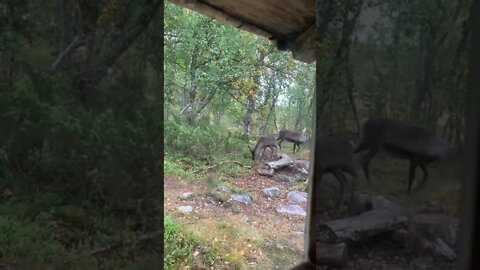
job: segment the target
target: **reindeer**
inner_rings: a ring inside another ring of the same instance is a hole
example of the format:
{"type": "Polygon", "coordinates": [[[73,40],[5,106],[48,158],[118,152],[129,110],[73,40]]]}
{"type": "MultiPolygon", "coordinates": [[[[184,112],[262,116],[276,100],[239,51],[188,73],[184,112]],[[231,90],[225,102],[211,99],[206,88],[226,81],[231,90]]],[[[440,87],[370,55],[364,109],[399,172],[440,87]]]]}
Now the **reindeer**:
{"type": "Polygon", "coordinates": [[[278,136],[276,140],[281,142],[278,143],[280,150],[281,148],[281,143],[285,140],[294,144],[293,149],[293,154],[295,153],[296,147],[298,151],[299,149],[301,144],[304,144],[308,142],[308,139],[299,132],[289,130],[285,129],[283,129],[279,131],[278,136]]]}
{"type": "Polygon", "coordinates": [[[340,185],[340,195],[335,207],[338,208],[343,202],[345,190],[345,184],[347,179],[344,173],[348,173],[352,178],[352,189],[350,203],[351,204],[354,196],[353,191],[355,185],[354,183],[356,176],[356,172],[354,166],[354,146],[351,141],[342,138],[332,137],[325,137],[318,139],[315,145],[315,163],[319,165],[320,172],[314,177],[321,177],[323,174],[330,173],[337,179],[340,185]]]}
{"type": "Polygon", "coordinates": [[[397,158],[406,159],[410,160],[407,194],[411,192],[411,186],[414,179],[417,166],[421,168],[424,175],[421,186],[427,181],[428,176],[427,165],[438,160],[445,160],[453,154],[454,148],[446,142],[435,136],[429,131],[421,127],[389,119],[369,119],[364,123],[362,128],[360,142],[354,151],[355,154],[366,150],[370,151],[365,155],[362,165],[366,180],[370,182],[368,166],[372,158],[381,150],[397,158]]]}
{"type": "Polygon", "coordinates": [[[252,150],[250,146],[248,144],[248,147],[250,151],[252,156],[252,160],[258,160],[258,158],[260,154],[260,150],[263,150],[262,154],[262,158],[263,157],[267,148],[271,148],[270,149],[275,156],[276,154],[278,145],[274,137],[265,136],[258,138],[255,148],[252,150]]]}

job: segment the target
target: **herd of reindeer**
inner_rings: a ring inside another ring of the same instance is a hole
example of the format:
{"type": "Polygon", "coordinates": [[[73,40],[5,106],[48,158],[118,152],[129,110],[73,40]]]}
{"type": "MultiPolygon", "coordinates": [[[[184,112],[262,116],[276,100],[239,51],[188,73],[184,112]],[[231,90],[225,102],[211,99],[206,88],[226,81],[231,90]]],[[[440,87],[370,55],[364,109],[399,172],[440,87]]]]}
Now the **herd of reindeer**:
{"type": "MultiPolygon", "coordinates": [[[[394,157],[410,160],[409,169],[407,195],[411,190],[412,183],[415,178],[415,172],[418,166],[423,172],[423,179],[420,186],[424,185],[428,177],[427,165],[439,160],[446,160],[454,155],[456,151],[454,147],[436,136],[428,130],[418,126],[390,119],[368,119],[362,126],[360,134],[360,140],[357,146],[347,139],[336,137],[324,137],[318,138],[315,144],[315,161],[319,166],[320,171],[317,176],[327,173],[331,173],[339,181],[341,194],[338,203],[342,201],[346,179],[344,173],[350,174],[353,180],[356,176],[354,164],[354,154],[367,151],[363,158],[362,165],[364,174],[368,182],[370,181],[369,164],[373,157],[381,150],[394,157]]],[[[277,138],[265,136],[259,138],[254,149],[249,147],[253,160],[259,159],[261,153],[263,157],[268,147],[275,156],[277,152],[277,148],[281,148],[281,143],[285,141],[293,143],[293,153],[310,140],[299,132],[283,129],[278,132],[277,138]]]]}

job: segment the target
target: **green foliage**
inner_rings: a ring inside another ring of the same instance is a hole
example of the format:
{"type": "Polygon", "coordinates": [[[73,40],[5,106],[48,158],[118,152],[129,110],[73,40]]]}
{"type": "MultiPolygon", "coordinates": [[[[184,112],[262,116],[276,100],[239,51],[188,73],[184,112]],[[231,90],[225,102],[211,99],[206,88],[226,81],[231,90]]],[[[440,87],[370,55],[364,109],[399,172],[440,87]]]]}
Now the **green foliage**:
{"type": "Polygon", "coordinates": [[[128,115],[108,109],[85,110],[50,101],[40,96],[28,78],[16,82],[14,89],[0,93],[1,106],[0,113],[0,121],[2,128],[0,138],[4,142],[1,153],[2,181],[0,185],[9,187],[19,194],[35,192],[60,192],[64,195],[70,195],[77,201],[95,201],[104,200],[114,209],[127,209],[133,206],[131,202],[141,199],[151,209],[155,209],[152,203],[159,198],[160,184],[158,180],[161,152],[159,148],[160,122],[156,120],[158,110],[147,105],[140,105],[128,115]]]}
{"type": "Polygon", "coordinates": [[[202,123],[198,123],[192,127],[187,124],[180,119],[173,118],[165,119],[164,130],[164,135],[165,151],[170,155],[175,155],[179,157],[190,157],[208,162],[212,162],[217,159],[225,159],[227,155],[230,158],[238,158],[243,159],[243,153],[248,152],[247,146],[248,142],[244,136],[235,132],[230,132],[224,128],[219,126],[202,123]]]}
{"type": "MultiPolygon", "coordinates": [[[[61,269],[65,267],[65,262],[74,258],[76,254],[67,251],[65,247],[55,240],[53,234],[48,230],[30,222],[24,221],[15,217],[3,215],[0,218],[0,258],[2,264],[14,266],[15,269],[44,269],[48,267],[53,267],[53,269],[61,269]]],[[[96,262],[90,257],[78,260],[75,264],[71,265],[68,269],[92,269],[96,267],[96,262]]]]}

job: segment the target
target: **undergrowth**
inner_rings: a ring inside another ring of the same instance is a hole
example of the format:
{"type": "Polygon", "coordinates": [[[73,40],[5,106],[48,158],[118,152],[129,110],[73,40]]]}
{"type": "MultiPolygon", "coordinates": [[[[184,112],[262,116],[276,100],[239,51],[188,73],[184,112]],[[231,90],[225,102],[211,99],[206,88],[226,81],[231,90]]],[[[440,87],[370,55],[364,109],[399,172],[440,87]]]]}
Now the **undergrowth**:
{"type": "MultiPolygon", "coordinates": [[[[112,104],[82,105],[72,104],[66,94],[70,89],[60,81],[53,80],[41,85],[25,74],[19,77],[10,89],[0,90],[0,187],[0,265],[12,269],[134,269],[146,261],[155,264],[148,256],[158,257],[159,253],[154,247],[141,254],[135,254],[136,250],[143,248],[144,243],[134,246],[125,245],[94,255],[89,255],[91,251],[139,235],[161,230],[161,204],[162,183],[160,179],[162,151],[160,147],[161,123],[157,118],[162,104],[140,99],[128,106],[116,106],[112,104]]],[[[121,96],[128,93],[127,89],[119,89],[116,97],[120,100],[126,100],[121,96]]]]}
{"type": "Polygon", "coordinates": [[[165,120],[164,133],[165,154],[164,157],[164,174],[178,176],[192,180],[200,180],[207,183],[212,182],[212,175],[219,176],[213,181],[218,183],[222,181],[222,177],[234,176],[247,171],[246,165],[249,164],[248,139],[239,132],[205,122],[201,122],[194,124],[187,124],[184,119],[172,117],[165,120]]]}

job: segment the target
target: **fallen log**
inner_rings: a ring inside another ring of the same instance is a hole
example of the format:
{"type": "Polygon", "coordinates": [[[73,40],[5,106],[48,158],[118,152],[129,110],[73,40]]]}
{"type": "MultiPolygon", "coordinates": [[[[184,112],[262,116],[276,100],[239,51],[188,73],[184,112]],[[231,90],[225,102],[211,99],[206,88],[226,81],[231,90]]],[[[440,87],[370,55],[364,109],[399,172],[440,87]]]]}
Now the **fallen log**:
{"type": "Polygon", "coordinates": [[[331,266],[340,267],[344,266],[347,260],[348,254],[348,247],[346,243],[342,242],[343,243],[331,244],[323,243],[317,240],[316,245],[316,264],[321,265],[326,265],[331,266]]]}
{"type": "Polygon", "coordinates": [[[442,239],[438,238],[432,242],[432,249],[434,257],[445,259],[449,261],[453,261],[458,257],[455,253],[442,239]]]}
{"type": "Polygon", "coordinates": [[[398,229],[404,227],[407,221],[407,217],[406,217],[386,208],[381,208],[377,209],[374,209],[353,217],[325,222],[319,222],[317,226],[317,240],[323,242],[332,244],[347,241],[351,241],[356,242],[384,232],[393,231],[398,229]]]}
{"type": "Polygon", "coordinates": [[[292,158],[289,157],[285,155],[282,155],[280,159],[278,160],[265,163],[268,167],[268,168],[276,170],[277,169],[285,167],[291,165],[293,162],[292,158]]]}

